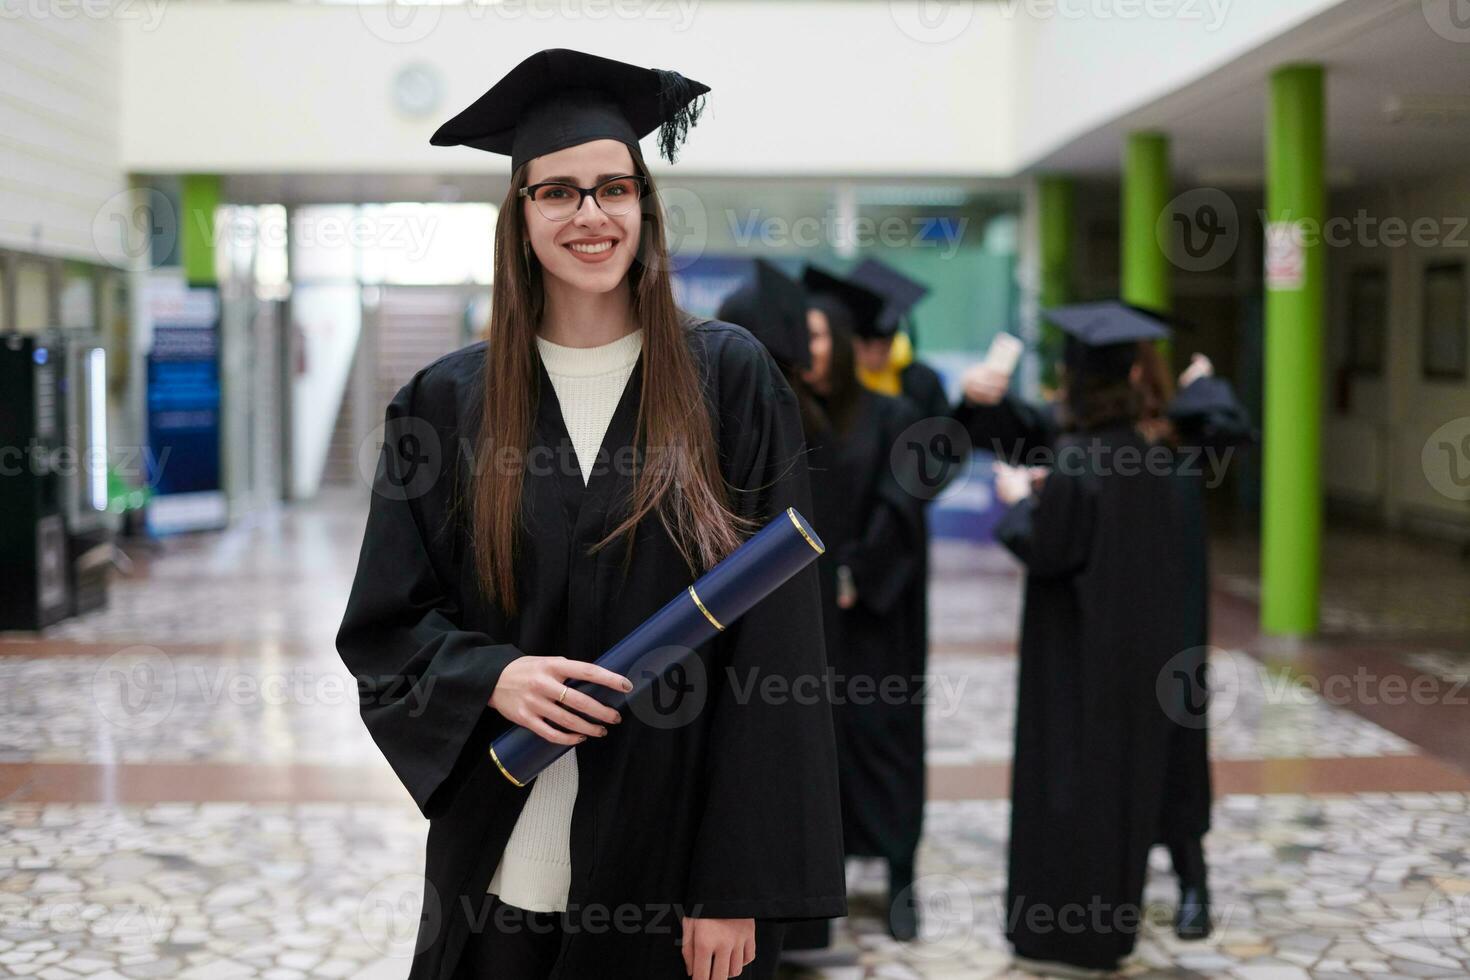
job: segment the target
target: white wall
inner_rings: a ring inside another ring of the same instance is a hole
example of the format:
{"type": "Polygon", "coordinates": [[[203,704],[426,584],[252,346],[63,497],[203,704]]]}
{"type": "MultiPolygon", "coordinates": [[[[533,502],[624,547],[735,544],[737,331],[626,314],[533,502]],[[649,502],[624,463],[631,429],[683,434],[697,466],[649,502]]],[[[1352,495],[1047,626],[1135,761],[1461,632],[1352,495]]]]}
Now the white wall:
{"type": "Polygon", "coordinates": [[[1011,24],[991,5],[964,6],[962,21],[928,23],[912,3],[732,0],[636,0],[644,16],[624,19],[609,12],[634,7],[635,0],[571,6],[540,0],[508,0],[506,4],[403,7],[419,19],[391,28],[382,5],[304,5],[273,2],[169,5],[156,25],[124,24],[123,157],[134,171],[270,172],[465,171],[506,167],[506,159],[465,148],[431,148],[427,140],[440,123],[472,101],[519,59],[544,47],[573,47],[653,66],[675,68],[712,86],[707,112],[679,161],[680,174],[800,174],[987,175],[1007,172],[1015,157],[1011,24]],[[391,81],[405,64],[422,61],[439,69],[446,92],[439,108],[423,118],[405,118],[392,106],[391,81]],[[583,10],[583,16],[548,20],[544,13],[583,10]]]}
{"type": "Polygon", "coordinates": [[[1189,84],[1345,0],[995,0],[996,11],[1014,27],[1016,70],[1014,94],[1017,100],[1016,166],[1023,168],[1091,130],[1189,84]]]}
{"type": "Polygon", "coordinates": [[[1470,505],[1438,491],[1427,475],[1422,456],[1428,438],[1445,423],[1470,417],[1470,381],[1425,380],[1421,373],[1422,273],[1426,263],[1448,259],[1470,263],[1470,228],[1464,227],[1465,201],[1470,198],[1470,170],[1455,174],[1334,195],[1332,213],[1363,228],[1341,230],[1349,244],[1328,249],[1329,287],[1328,378],[1333,377],[1345,351],[1348,279],[1354,267],[1376,265],[1387,270],[1389,321],[1383,376],[1354,380],[1351,412],[1340,414],[1327,405],[1324,474],[1330,494],[1374,506],[1394,525],[1425,519],[1461,523],[1470,521],[1470,505]],[[1391,217],[1411,229],[1416,221],[1424,221],[1423,248],[1383,223],[1391,217]],[[1360,210],[1372,221],[1356,221],[1360,210]]]}
{"type": "Polygon", "coordinates": [[[116,196],[128,186],[121,159],[119,119],[121,100],[117,87],[121,46],[118,20],[89,14],[87,4],[27,4],[22,15],[0,15],[0,62],[4,67],[0,89],[0,246],[47,255],[82,258],[91,261],[122,261],[121,239],[115,221],[125,216],[116,196]]]}

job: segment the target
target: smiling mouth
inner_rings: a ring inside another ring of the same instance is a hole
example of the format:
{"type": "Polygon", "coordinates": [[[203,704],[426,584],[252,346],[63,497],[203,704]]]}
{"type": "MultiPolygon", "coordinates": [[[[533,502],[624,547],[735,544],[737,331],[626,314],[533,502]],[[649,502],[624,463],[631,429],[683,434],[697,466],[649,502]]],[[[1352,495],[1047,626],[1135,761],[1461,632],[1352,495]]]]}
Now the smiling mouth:
{"type": "Polygon", "coordinates": [[[577,254],[595,255],[608,251],[617,243],[615,239],[605,239],[597,242],[576,242],[568,243],[566,247],[577,254]]]}

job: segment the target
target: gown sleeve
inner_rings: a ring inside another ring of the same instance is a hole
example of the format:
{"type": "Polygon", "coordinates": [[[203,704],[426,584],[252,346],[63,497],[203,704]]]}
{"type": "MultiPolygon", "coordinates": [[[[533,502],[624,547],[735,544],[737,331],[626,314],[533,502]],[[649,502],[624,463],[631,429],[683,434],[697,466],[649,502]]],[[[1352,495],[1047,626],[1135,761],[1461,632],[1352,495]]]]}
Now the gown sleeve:
{"type": "MultiPolygon", "coordinates": [[[[935,370],[920,362],[914,362],[904,371],[903,388],[904,401],[911,409],[912,413],[906,425],[910,425],[923,420],[953,417],[954,409],[950,403],[941,377],[935,370]]],[[[929,477],[938,477],[938,483],[925,482],[927,499],[932,501],[968,469],[968,458],[957,460],[951,457],[947,447],[932,441],[927,448],[926,472],[929,477]]]]}
{"type": "MultiPolygon", "coordinates": [[[[685,900],[693,916],[711,918],[819,918],[846,915],[845,888],[834,726],[825,683],[826,664],[819,579],[814,561],[719,635],[713,652],[720,669],[705,710],[711,712],[704,790],[685,900]],[[749,685],[752,677],[786,694],[769,698],[749,685]],[[737,677],[742,696],[729,681],[737,677]]],[[[721,458],[733,510],[762,524],[791,506],[811,517],[810,485],[796,397],[767,353],[752,340],[735,338],[721,359],[721,458]]]]}
{"type": "MultiPolygon", "coordinates": [[[[880,437],[873,511],[863,523],[863,535],[835,555],[838,565],[847,564],[853,575],[858,602],[876,614],[886,614],[918,575],[925,541],[922,501],[906,490],[891,464],[892,446],[917,416],[906,402],[893,398],[885,415],[880,437]]],[[[905,455],[901,459],[913,462],[913,456],[905,455]]]]}
{"type": "Polygon", "coordinates": [[[357,682],[362,718],[368,730],[425,817],[432,818],[445,809],[457,786],[489,742],[469,736],[482,721],[508,725],[487,703],[502,671],[522,651],[485,633],[460,627],[461,609],[445,585],[441,571],[449,567],[444,535],[429,536],[428,529],[439,524],[426,516],[426,511],[442,518],[454,478],[441,464],[430,489],[418,494],[422,477],[403,454],[418,445],[402,437],[436,423],[435,416],[452,409],[453,392],[436,385],[425,398],[422,372],[399,390],[386,409],[385,438],[375,471],[368,518],[348,603],[336,639],[337,651],[357,682]]]}
{"type": "Polygon", "coordinates": [[[1243,404],[1239,401],[1230,382],[1222,378],[1210,376],[1199,378],[1178,391],[1165,412],[1178,430],[1182,445],[1220,449],[1257,442],[1256,431],[1243,404]]]}
{"type": "Polygon", "coordinates": [[[1050,407],[1031,404],[1008,392],[1000,402],[992,406],[972,404],[962,398],[951,414],[966,428],[974,450],[989,452],[1015,465],[1022,465],[1043,462],[1033,456],[1050,448],[1058,435],[1058,427],[1050,407]]]}
{"type": "Polygon", "coordinates": [[[1085,476],[1054,471],[1046,479],[1039,493],[1034,493],[1011,507],[1003,516],[996,529],[996,538],[1023,563],[1031,575],[1042,577],[1060,577],[1075,574],[1085,568],[1090,553],[1095,506],[1095,496],[1085,476]]]}

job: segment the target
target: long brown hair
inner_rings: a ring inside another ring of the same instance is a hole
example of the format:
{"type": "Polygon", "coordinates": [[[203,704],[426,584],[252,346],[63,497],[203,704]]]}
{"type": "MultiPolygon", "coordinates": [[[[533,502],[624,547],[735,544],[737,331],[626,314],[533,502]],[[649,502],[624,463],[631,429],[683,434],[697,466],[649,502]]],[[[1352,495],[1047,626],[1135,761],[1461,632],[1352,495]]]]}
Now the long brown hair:
{"type": "MultiPolygon", "coordinates": [[[[737,547],[750,523],[731,512],[697,366],[686,335],[687,317],[674,305],[663,219],[655,187],[639,152],[632,152],[635,171],[646,180],[638,254],[628,272],[633,316],[643,329],[641,397],[637,415],[635,444],[644,451],[636,470],[629,515],[590,550],[596,551],[623,536],[629,560],[636,526],[654,511],[693,574],[708,568],[737,547]]],[[[482,589],[511,616],[518,606],[513,562],[518,551],[524,466],[540,392],[535,333],[544,309],[541,269],[527,238],[519,189],[527,184],[529,163],[516,170],[497,219],[494,250],[494,289],[486,352],[483,409],[477,451],[495,465],[475,467],[472,525],[475,565],[482,589]]]]}
{"type": "Polygon", "coordinates": [[[828,392],[824,399],[825,407],[818,406],[816,393],[803,381],[801,389],[804,425],[828,429],[843,439],[848,435],[856,419],[861,387],[857,374],[852,316],[847,306],[835,297],[820,293],[809,297],[809,307],[824,314],[828,327],[830,342],[827,383],[828,392]]]}
{"type": "Polygon", "coordinates": [[[1139,363],[1142,368],[1140,384],[1143,402],[1139,427],[1151,442],[1161,442],[1177,447],[1179,435],[1174,424],[1167,414],[1167,408],[1175,393],[1175,384],[1170,365],[1158,345],[1150,341],[1139,341],[1139,363]]]}

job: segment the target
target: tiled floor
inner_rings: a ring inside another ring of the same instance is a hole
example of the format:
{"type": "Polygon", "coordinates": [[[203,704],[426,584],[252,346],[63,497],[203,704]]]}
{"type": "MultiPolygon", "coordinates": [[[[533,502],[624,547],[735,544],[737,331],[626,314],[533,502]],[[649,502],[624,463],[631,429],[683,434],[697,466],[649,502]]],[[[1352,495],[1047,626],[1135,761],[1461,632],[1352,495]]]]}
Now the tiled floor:
{"type": "MultiPolygon", "coordinates": [[[[361,539],[361,502],[331,497],[219,534],[170,540],[157,555],[138,555],[138,577],[117,584],[109,608],[34,636],[0,636],[0,976],[65,978],[404,977],[416,923],[425,825],[359,723],[354,690],[331,645],[361,539]]],[[[1469,692],[1470,615],[1453,562],[1406,560],[1404,547],[1354,535],[1329,542],[1328,620],[1330,636],[1291,653],[1254,636],[1249,551],[1222,549],[1212,736],[1219,799],[1208,844],[1220,928],[1205,944],[1179,944],[1168,929],[1173,883],[1161,859],[1150,886],[1151,922],[1126,974],[1153,977],[1432,977],[1470,974],[1470,706],[1455,700],[1469,692]],[[1383,697],[1392,680],[1430,683],[1420,701],[1383,697]],[[1367,677],[1334,695],[1331,679],[1367,677]]],[[[944,544],[935,548],[929,728],[931,789],[918,887],[925,926],[920,942],[899,945],[885,936],[879,869],[855,865],[852,916],[839,922],[830,966],[790,970],[792,976],[835,979],[1014,976],[1002,935],[1007,782],[1021,579],[1003,552],[944,544]]]]}

